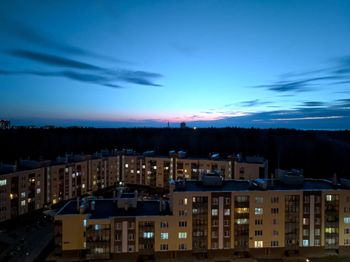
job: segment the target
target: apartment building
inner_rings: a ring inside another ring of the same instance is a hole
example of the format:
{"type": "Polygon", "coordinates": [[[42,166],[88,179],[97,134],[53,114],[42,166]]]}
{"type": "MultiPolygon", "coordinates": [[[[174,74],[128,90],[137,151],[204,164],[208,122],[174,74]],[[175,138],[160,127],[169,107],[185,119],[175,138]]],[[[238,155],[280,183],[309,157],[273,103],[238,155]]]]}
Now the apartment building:
{"type": "Polygon", "coordinates": [[[0,221],[5,221],[38,209],[42,208],[45,202],[45,186],[44,180],[45,178],[44,169],[33,166],[29,163],[22,162],[18,167],[14,166],[7,166],[7,169],[9,169],[14,173],[0,174],[0,221]],[[23,167],[27,170],[22,170],[23,167]]]}
{"type": "Polygon", "coordinates": [[[267,170],[267,160],[256,161],[234,158],[220,159],[216,153],[209,158],[187,158],[184,152],[172,153],[167,156],[155,156],[152,152],[141,155],[129,150],[111,152],[103,151],[90,155],[78,155],[68,154],[63,157],[58,157],[52,161],[40,161],[22,160],[16,165],[0,165],[0,210],[5,211],[0,213],[0,222],[33,210],[32,206],[38,209],[80,196],[107,188],[115,186],[121,182],[128,185],[139,185],[169,191],[169,181],[180,179],[200,179],[200,174],[215,170],[226,179],[234,178],[243,179],[250,179],[264,177],[262,170],[267,170]],[[13,215],[9,215],[12,206],[18,206],[18,211],[12,211],[13,215]],[[35,186],[36,194],[31,193],[34,187],[33,176],[37,184],[35,186]],[[240,172],[237,178],[236,169],[240,172]]]}
{"type": "Polygon", "coordinates": [[[218,153],[208,158],[200,158],[186,157],[185,153],[181,151],[177,153],[171,152],[169,156],[139,155],[132,153],[128,155],[122,155],[121,181],[127,184],[134,184],[145,185],[156,188],[163,188],[167,189],[170,179],[199,179],[202,173],[214,170],[219,172],[221,176],[227,179],[236,179],[249,180],[260,178],[267,178],[268,170],[268,161],[261,157],[248,157],[244,158],[230,157],[223,159],[218,157],[218,153]]]}
{"type": "Polygon", "coordinates": [[[116,258],[126,254],[131,257],[150,256],[171,258],[181,256],[191,256],[214,257],[219,254],[228,256],[250,254],[256,256],[280,256],[287,253],[311,254],[320,253],[349,254],[350,238],[350,192],[349,181],[339,184],[324,180],[305,179],[301,182],[292,182],[287,179],[274,181],[259,179],[251,181],[221,179],[223,178],[214,173],[202,176],[200,180],[177,181],[170,184],[170,201],[145,201],[137,200],[137,194],[120,194],[116,199],[71,201],[57,213],[55,219],[57,234],[56,244],[58,253],[90,259],[116,258]],[[80,208],[83,204],[87,208],[80,208]]]}

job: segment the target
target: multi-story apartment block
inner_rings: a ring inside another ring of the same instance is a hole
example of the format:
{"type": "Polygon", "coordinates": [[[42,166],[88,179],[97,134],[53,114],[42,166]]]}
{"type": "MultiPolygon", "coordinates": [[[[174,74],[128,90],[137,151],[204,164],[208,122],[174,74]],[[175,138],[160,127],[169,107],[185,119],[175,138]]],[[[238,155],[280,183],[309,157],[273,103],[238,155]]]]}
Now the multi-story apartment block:
{"type": "Polygon", "coordinates": [[[150,186],[156,188],[167,188],[170,180],[175,179],[199,179],[201,174],[205,172],[210,172],[214,170],[220,173],[223,178],[230,179],[240,179],[245,180],[261,178],[267,178],[268,166],[268,161],[260,157],[248,157],[244,159],[230,157],[226,159],[221,159],[216,157],[206,158],[185,158],[184,152],[180,151],[178,154],[174,153],[169,154],[169,156],[143,156],[132,153],[128,155],[122,155],[121,181],[127,184],[137,184],[150,186]]]}
{"type": "Polygon", "coordinates": [[[202,158],[187,158],[184,152],[172,153],[167,156],[156,156],[152,153],[140,155],[130,150],[109,152],[105,151],[91,155],[67,155],[51,161],[36,161],[22,160],[16,165],[0,165],[0,210],[5,211],[0,213],[0,222],[25,213],[34,209],[38,209],[93,192],[115,186],[121,182],[127,185],[140,185],[167,191],[169,187],[169,181],[180,179],[200,179],[201,174],[215,170],[226,179],[234,178],[241,179],[264,178],[263,169],[267,171],[267,161],[259,159],[253,161],[251,157],[244,160],[237,158],[220,159],[217,154],[208,159],[202,158]],[[237,178],[236,172],[237,165],[241,166],[238,170],[244,169],[237,178]],[[33,195],[34,185],[33,175],[37,184],[35,187],[36,193],[33,195]],[[22,192],[22,188],[27,188],[28,193],[22,192]],[[14,206],[18,206],[18,211],[15,210],[14,206]]]}
{"type": "Polygon", "coordinates": [[[18,167],[16,166],[11,167],[13,173],[4,174],[0,175],[0,221],[8,220],[35,210],[42,208],[45,202],[45,194],[44,179],[45,177],[43,168],[39,168],[31,162],[27,162],[23,161],[18,167]],[[26,170],[22,170],[23,167],[26,170]]]}
{"type": "Polygon", "coordinates": [[[141,256],[172,257],[192,255],[196,256],[211,257],[218,255],[251,254],[257,256],[280,256],[286,253],[314,254],[315,252],[348,254],[350,243],[350,191],[349,180],[339,185],[327,180],[307,179],[300,180],[287,179],[274,181],[259,179],[252,181],[222,179],[218,174],[204,174],[200,180],[185,180],[170,183],[170,200],[148,201],[137,200],[137,193],[119,194],[116,199],[70,201],[57,214],[55,218],[58,235],[56,243],[58,252],[64,255],[82,255],[84,259],[96,259],[116,257],[126,254],[136,257],[141,256]]]}

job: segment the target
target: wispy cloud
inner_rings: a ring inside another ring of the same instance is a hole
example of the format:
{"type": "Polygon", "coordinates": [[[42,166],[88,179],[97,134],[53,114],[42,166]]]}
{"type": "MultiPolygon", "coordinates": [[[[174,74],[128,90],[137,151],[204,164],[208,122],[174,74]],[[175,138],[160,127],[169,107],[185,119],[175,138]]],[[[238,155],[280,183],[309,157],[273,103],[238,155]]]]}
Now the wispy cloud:
{"type": "Polygon", "coordinates": [[[344,118],[344,116],[316,116],[312,117],[308,117],[290,118],[273,118],[269,120],[276,121],[297,121],[314,120],[318,120],[333,119],[344,118]]]}
{"type": "Polygon", "coordinates": [[[149,72],[137,70],[137,71],[122,69],[115,70],[73,59],[62,56],[44,53],[43,52],[31,51],[20,49],[16,49],[5,52],[13,57],[25,59],[35,62],[37,62],[49,67],[48,70],[39,72],[39,71],[26,70],[18,71],[8,71],[4,70],[0,71],[0,74],[5,75],[29,75],[61,77],[83,82],[96,84],[116,88],[122,87],[114,82],[121,82],[149,86],[161,86],[153,81],[156,79],[162,77],[162,75],[158,73],[149,72]],[[56,71],[52,72],[52,68],[56,69],[59,68],[64,68],[64,71],[56,71]]]}
{"type": "Polygon", "coordinates": [[[303,129],[348,129],[350,125],[350,98],[344,98],[325,103],[321,101],[306,101],[298,108],[286,110],[278,110],[255,112],[241,112],[241,114],[231,115],[233,116],[221,114],[221,118],[209,122],[200,120],[192,122],[197,126],[209,126],[225,127],[230,126],[251,127],[270,128],[274,127],[295,128],[296,126],[295,122],[298,122],[297,127],[303,129]]]}
{"type": "Polygon", "coordinates": [[[102,68],[83,62],[55,55],[48,54],[40,52],[31,51],[20,49],[14,49],[16,50],[11,50],[7,52],[7,53],[16,57],[18,57],[23,58],[42,63],[48,65],[56,66],[65,67],[76,69],[91,70],[102,70],[102,68]]]}
{"type": "Polygon", "coordinates": [[[282,80],[275,81],[269,84],[265,84],[253,86],[253,87],[258,88],[263,88],[272,91],[282,93],[293,93],[313,91],[317,87],[324,86],[328,86],[341,85],[350,83],[350,58],[347,56],[339,59],[334,60],[331,66],[316,70],[312,70],[303,72],[295,73],[288,73],[281,76],[282,80]]]}
{"type": "Polygon", "coordinates": [[[27,42],[32,43],[38,46],[50,49],[54,51],[62,52],[67,54],[74,55],[96,58],[112,62],[124,63],[128,63],[126,60],[118,59],[91,51],[76,46],[61,42],[56,39],[53,35],[48,36],[36,28],[35,29],[31,27],[27,24],[24,24],[4,16],[0,16],[0,20],[1,28],[5,30],[14,37],[27,42]]]}
{"type": "Polygon", "coordinates": [[[266,101],[262,101],[258,99],[256,99],[254,100],[243,101],[239,103],[239,104],[244,107],[254,107],[256,106],[269,104],[272,102],[266,101]]]}
{"type": "Polygon", "coordinates": [[[326,103],[319,101],[305,101],[307,102],[303,102],[302,106],[305,107],[321,107],[326,105],[326,103]]]}

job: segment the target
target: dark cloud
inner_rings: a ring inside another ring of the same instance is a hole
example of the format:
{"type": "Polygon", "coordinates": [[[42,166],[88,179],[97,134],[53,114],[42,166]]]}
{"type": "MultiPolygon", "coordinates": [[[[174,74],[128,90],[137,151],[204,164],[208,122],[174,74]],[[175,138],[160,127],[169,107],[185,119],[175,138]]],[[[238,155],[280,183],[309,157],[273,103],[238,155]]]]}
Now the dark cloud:
{"type": "Polygon", "coordinates": [[[330,67],[324,68],[322,69],[296,73],[288,73],[281,76],[282,80],[276,81],[270,84],[266,84],[254,86],[256,88],[263,88],[271,91],[283,93],[288,92],[292,92],[296,93],[301,92],[311,91],[320,86],[330,86],[346,84],[350,83],[350,57],[346,56],[339,59],[333,60],[334,64],[330,67]]]}
{"type": "MultiPolygon", "coordinates": [[[[29,70],[25,71],[25,74],[33,74],[43,76],[59,76],[83,82],[89,82],[111,87],[121,87],[114,83],[115,81],[148,86],[162,86],[153,82],[154,79],[162,77],[162,74],[137,70],[136,71],[123,69],[112,70],[88,63],[56,55],[49,54],[41,52],[18,49],[6,52],[8,54],[18,58],[26,59],[52,67],[58,67],[70,69],[68,72],[67,70],[57,73],[53,73],[45,71],[41,72],[34,72],[29,70]]],[[[23,72],[18,72],[2,71],[0,74],[4,75],[23,74],[23,72]]]]}
{"type": "Polygon", "coordinates": [[[288,80],[284,81],[279,81],[273,84],[254,86],[260,88],[265,88],[271,91],[282,92],[303,92],[312,90],[313,86],[319,85],[321,81],[324,85],[324,81],[339,80],[342,78],[338,76],[326,76],[322,77],[311,77],[306,79],[293,81],[288,80]]]}
{"type": "MultiPolygon", "coordinates": [[[[324,107],[306,106],[289,110],[276,110],[265,112],[259,112],[246,114],[242,116],[230,116],[224,117],[218,120],[210,121],[193,121],[188,124],[200,127],[210,126],[223,127],[236,126],[241,127],[272,128],[295,128],[296,126],[301,129],[327,129],[331,130],[342,129],[349,129],[350,123],[350,98],[346,98],[333,101],[332,103],[322,104],[324,107]]],[[[313,103],[304,103],[304,105],[319,105],[323,102],[315,101],[307,101],[313,103]]]]}
{"type": "Polygon", "coordinates": [[[347,99],[339,99],[337,100],[338,104],[337,106],[340,107],[350,107],[350,98],[345,98],[347,99]]]}
{"type": "Polygon", "coordinates": [[[266,101],[262,101],[258,99],[253,100],[245,101],[240,102],[240,105],[246,107],[252,107],[262,105],[270,104],[271,102],[266,101]]]}
{"type": "Polygon", "coordinates": [[[17,50],[12,50],[7,52],[7,53],[16,57],[24,58],[28,59],[48,65],[58,66],[62,67],[66,67],[75,69],[96,70],[102,70],[102,68],[83,62],[78,61],[71,59],[58,56],[49,54],[47,54],[40,52],[30,51],[19,49],[15,49],[17,50]]]}
{"type": "Polygon", "coordinates": [[[71,71],[67,70],[63,71],[48,72],[40,71],[16,71],[0,70],[0,75],[8,76],[23,75],[29,75],[45,77],[59,77],[73,80],[81,82],[115,88],[122,88],[122,86],[109,82],[111,80],[103,76],[89,73],[82,73],[75,71],[71,71]]]}
{"type": "Polygon", "coordinates": [[[305,107],[321,107],[325,105],[325,103],[320,101],[307,101],[303,103],[302,106],[305,107]]]}
{"type": "Polygon", "coordinates": [[[13,36],[26,41],[37,45],[43,47],[53,50],[69,54],[92,57],[101,59],[113,62],[117,62],[126,63],[126,61],[118,59],[113,58],[109,56],[104,55],[89,51],[82,48],[60,42],[54,40],[54,35],[46,36],[44,33],[25,24],[4,17],[0,17],[0,23],[3,29],[8,31],[13,36]]]}

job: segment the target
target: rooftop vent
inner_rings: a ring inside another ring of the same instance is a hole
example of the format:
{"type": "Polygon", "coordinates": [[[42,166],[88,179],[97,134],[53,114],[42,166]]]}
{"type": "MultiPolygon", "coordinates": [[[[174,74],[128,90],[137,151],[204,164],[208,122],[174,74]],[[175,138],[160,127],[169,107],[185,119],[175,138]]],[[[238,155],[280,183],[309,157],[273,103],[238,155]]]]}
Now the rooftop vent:
{"type": "Polygon", "coordinates": [[[184,151],[178,151],[178,158],[185,158],[186,156],[186,152],[184,151]]]}
{"type": "Polygon", "coordinates": [[[143,156],[154,156],[155,155],[155,151],[151,150],[149,151],[145,151],[143,154],[143,156]]]}
{"type": "Polygon", "coordinates": [[[203,173],[201,179],[202,183],[204,186],[208,186],[215,187],[222,186],[223,182],[223,181],[222,177],[221,177],[219,172],[215,171],[214,171],[207,173],[203,173]]]}
{"type": "Polygon", "coordinates": [[[301,170],[294,169],[290,170],[285,170],[277,169],[276,172],[276,179],[281,182],[287,185],[303,185],[304,181],[303,171],[301,170]]]}
{"type": "Polygon", "coordinates": [[[251,183],[260,189],[263,190],[267,190],[267,181],[259,178],[257,179],[256,179],[251,183]]]}
{"type": "Polygon", "coordinates": [[[214,153],[211,155],[211,159],[214,160],[216,160],[220,158],[220,154],[218,153],[214,153]]]}

